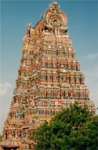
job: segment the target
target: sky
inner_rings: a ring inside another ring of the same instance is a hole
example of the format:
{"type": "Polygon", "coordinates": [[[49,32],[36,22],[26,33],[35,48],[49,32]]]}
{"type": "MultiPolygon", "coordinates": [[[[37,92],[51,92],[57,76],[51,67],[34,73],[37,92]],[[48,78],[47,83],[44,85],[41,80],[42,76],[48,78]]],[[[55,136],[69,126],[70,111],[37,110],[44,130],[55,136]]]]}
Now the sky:
{"type": "MultiPolygon", "coordinates": [[[[26,24],[31,23],[32,27],[40,20],[41,16],[40,14],[44,15],[45,12],[47,8],[48,8],[52,1],[50,0],[43,1],[43,0],[37,1],[32,0],[28,1],[24,0],[1,0],[0,5],[1,16],[0,17],[0,72],[0,133],[2,133],[4,122],[6,120],[8,112],[10,109],[10,104],[13,96],[13,92],[15,88],[16,84],[16,79],[18,74],[18,70],[20,66],[20,62],[22,55],[22,41],[26,31],[26,24]]],[[[76,52],[76,59],[80,62],[81,66],[81,72],[84,74],[85,78],[85,82],[90,92],[90,99],[95,103],[96,109],[98,106],[98,1],[96,0],[57,0],[60,6],[61,10],[65,12],[67,16],[68,20],[67,27],[68,25],[69,31],[68,29],[69,36],[73,43],[72,46],[76,52]]],[[[98,115],[98,110],[97,113],[98,115]]]]}

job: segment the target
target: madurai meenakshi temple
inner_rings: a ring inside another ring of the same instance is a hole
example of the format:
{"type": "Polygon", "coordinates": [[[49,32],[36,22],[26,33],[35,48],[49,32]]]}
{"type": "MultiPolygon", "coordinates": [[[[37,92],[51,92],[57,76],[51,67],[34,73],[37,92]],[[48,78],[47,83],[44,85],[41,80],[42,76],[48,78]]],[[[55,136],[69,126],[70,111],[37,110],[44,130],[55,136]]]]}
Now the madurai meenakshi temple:
{"type": "Polygon", "coordinates": [[[60,7],[57,2],[53,2],[45,12],[44,17],[41,18],[33,28],[30,23],[26,25],[26,31],[25,35],[23,39],[22,56],[20,63],[20,66],[18,72],[18,76],[16,80],[16,86],[13,92],[13,97],[11,101],[10,108],[7,119],[4,124],[2,136],[3,136],[3,140],[0,144],[2,150],[27,150],[33,149],[33,143],[37,141],[30,140],[30,136],[33,130],[35,130],[45,121],[49,122],[52,116],[64,109],[65,109],[76,102],[78,103],[78,105],[83,107],[85,104],[88,108],[90,113],[95,114],[95,108],[94,103],[90,100],[89,95],[89,91],[87,87],[84,82],[85,76],[80,70],[80,63],[76,59],[76,53],[72,46],[72,42],[70,38],[69,38],[67,22],[68,20],[66,14],[60,10],[60,7]]]}

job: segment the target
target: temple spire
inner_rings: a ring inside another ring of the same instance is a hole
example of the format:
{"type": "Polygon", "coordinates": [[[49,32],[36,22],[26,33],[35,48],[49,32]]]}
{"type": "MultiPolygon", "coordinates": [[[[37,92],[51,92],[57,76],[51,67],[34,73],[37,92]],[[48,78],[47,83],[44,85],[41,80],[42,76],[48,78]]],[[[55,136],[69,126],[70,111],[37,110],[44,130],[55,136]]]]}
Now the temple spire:
{"type": "Polygon", "coordinates": [[[69,36],[68,31],[67,22],[68,20],[66,14],[61,10],[57,2],[53,2],[45,12],[45,17],[41,19],[37,22],[33,28],[30,23],[26,25],[26,33],[23,39],[22,55],[20,63],[20,66],[18,70],[18,75],[15,88],[13,92],[13,96],[11,102],[9,113],[4,125],[3,132],[3,141],[0,145],[4,148],[20,148],[21,150],[26,149],[32,149],[35,141],[31,141],[29,137],[31,136],[32,130],[36,130],[44,121],[50,122],[52,116],[65,109],[76,102],[81,107],[87,106],[90,113],[95,114],[95,108],[94,103],[90,100],[89,95],[89,91],[85,83],[85,78],[84,74],[80,71],[80,64],[76,57],[76,53],[72,45],[72,42],[69,36]]]}

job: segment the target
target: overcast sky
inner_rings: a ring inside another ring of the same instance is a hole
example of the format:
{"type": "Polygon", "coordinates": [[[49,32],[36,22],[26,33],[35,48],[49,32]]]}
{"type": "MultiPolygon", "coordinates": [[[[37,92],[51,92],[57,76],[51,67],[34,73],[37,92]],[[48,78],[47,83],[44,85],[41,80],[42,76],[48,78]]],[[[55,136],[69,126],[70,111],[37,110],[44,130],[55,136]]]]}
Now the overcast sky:
{"type": "MultiPolygon", "coordinates": [[[[22,54],[22,40],[25,34],[26,30],[26,24],[31,23],[33,27],[41,17],[40,15],[41,13],[44,17],[44,13],[48,7],[51,2],[51,0],[41,1],[43,0],[29,1],[10,0],[8,1],[2,0],[1,3],[1,25],[0,23],[1,38],[0,43],[1,41],[1,50],[0,54],[1,64],[0,78],[1,76],[0,91],[0,134],[2,131],[3,125],[5,120],[6,120],[10,105],[13,96],[13,92],[16,84],[16,80],[18,73],[18,71],[22,54]]],[[[68,18],[68,24],[67,24],[69,29],[68,32],[71,39],[73,43],[72,45],[76,52],[76,57],[79,62],[80,62],[81,66],[81,71],[85,76],[85,82],[90,92],[90,98],[95,104],[97,108],[98,106],[98,1],[96,0],[92,0],[87,1],[83,0],[79,1],[69,0],[65,0],[61,1],[58,1],[60,5],[61,9],[61,10],[65,12],[68,18]]]]}

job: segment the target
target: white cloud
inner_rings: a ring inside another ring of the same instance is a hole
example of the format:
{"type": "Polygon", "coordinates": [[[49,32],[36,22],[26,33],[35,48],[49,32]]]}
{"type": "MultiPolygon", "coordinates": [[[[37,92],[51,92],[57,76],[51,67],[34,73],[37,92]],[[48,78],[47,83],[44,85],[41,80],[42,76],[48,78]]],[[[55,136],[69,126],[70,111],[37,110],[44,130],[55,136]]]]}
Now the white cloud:
{"type": "Polygon", "coordinates": [[[88,58],[92,60],[94,60],[94,59],[98,58],[98,54],[88,54],[87,57],[88,58]]]}
{"type": "Polygon", "coordinates": [[[8,91],[12,86],[10,83],[3,83],[5,84],[0,83],[0,96],[2,96],[6,95],[8,91]]]}
{"type": "MultiPolygon", "coordinates": [[[[85,82],[90,92],[90,97],[91,101],[93,101],[95,105],[96,109],[98,106],[98,67],[96,66],[93,68],[89,68],[86,70],[84,70],[85,82]]],[[[97,113],[98,115],[98,110],[96,111],[97,113]]]]}
{"type": "MultiPolygon", "coordinates": [[[[98,66],[96,65],[97,66],[93,66],[93,68],[88,67],[88,69],[84,70],[86,74],[88,80],[89,78],[90,80],[91,81],[96,80],[97,79],[98,81],[98,66]]],[[[97,84],[97,83],[96,82],[96,84],[97,84]]]]}

